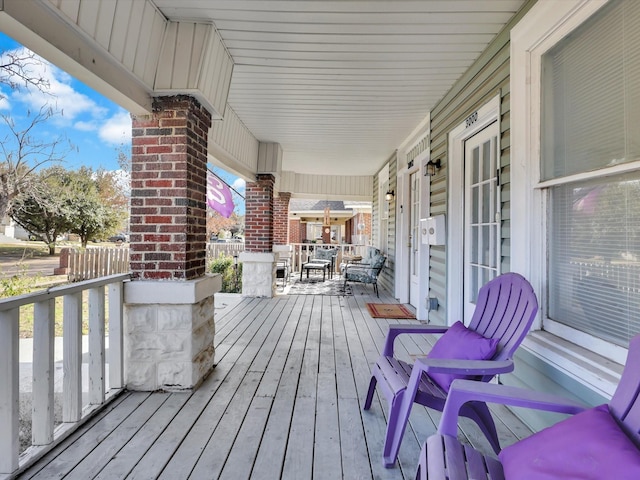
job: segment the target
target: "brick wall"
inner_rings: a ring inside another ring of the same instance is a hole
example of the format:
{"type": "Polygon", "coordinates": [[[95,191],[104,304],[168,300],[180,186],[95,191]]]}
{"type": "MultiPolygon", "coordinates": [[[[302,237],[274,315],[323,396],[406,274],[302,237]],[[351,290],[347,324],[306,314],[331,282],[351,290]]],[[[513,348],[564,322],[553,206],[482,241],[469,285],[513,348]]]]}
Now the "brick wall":
{"type": "Polygon", "coordinates": [[[289,219],[289,243],[302,243],[300,220],[298,219],[289,219]]]}
{"type": "Polygon", "coordinates": [[[274,233],[273,225],[274,203],[273,195],[275,178],[270,174],[258,174],[255,182],[247,182],[246,186],[245,199],[246,212],[245,217],[245,251],[250,252],[272,252],[274,233]]]}
{"type": "Polygon", "coordinates": [[[289,202],[292,194],[288,192],[280,192],[278,196],[274,198],[274,236],[273,241],[275,245],[284,245],[288,244],[289,211],[289,202]]]}
{"type": "Polygon", "coordinates": [[[188,96],[159,97],[153,101],[153,114],[146,116],[133,116],[132,143],[131,204],[130,228],[131,232],[131,267],[135,277],[146,279],[195,279],[205,274],[206,222],[206,184],[207,140],[212,115],[193,98],[188,96]]]}

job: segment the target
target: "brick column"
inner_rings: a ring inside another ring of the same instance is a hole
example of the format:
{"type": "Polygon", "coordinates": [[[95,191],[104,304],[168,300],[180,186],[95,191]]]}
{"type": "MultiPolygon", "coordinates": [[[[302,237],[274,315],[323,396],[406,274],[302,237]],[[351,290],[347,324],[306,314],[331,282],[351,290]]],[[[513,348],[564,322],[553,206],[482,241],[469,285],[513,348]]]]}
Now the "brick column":
{"type": "Polygon", "coordinates": [[[206,172],[208,131],[211,125],[211,114],[189,95],[155,98],[152,115],[132,117],[132,181],[130,225],[131,255],[130,265],[136,281],[125,284],[125,333],[124,342],[126,387],[133,390],[183,390],[197,387],[214,366],[214,293],[221,289],[221,276],[205,276],[206,260],[206,172]]]}
{"type": "Polygon", "coordinates": [[[256,252],[271,252],[273,243],[273,224],[274,206],[273,195],[275,179],[272,174],[258,174],[256,182],[247,182],[245,193],[245,203],[246,207],[245,220],[245,251],[256,252]]]}
{"type": "Polygon", "coordinates": [[[245,221],[245,251],[238,257],[243,264],[243,275],[242,292],[243,296],[272,297],[275,291],[275,263],[277,255],[272,252],[274,229],[274,201],[273,197],[275,178],[270,174],[258,174],[255,182],[246,182],[245,203],[246,208],[245,221]]]}
{"type": "Polygon", "coordinates": [[[155,99],[153,115],[133,118],[132,140],[131,207],[130,227],[131,231],[131,267],[136,278],[161,280],[176,279],[186,280],[200,277],[205,273],[206,223],[206,173],[208,132],[211,125],[211,114],[190,96],[175,96],[155,99]]]}
{"type": "Polygon", "coordinates": [[[301,223],[299,218],[289,220],[289,234],[288,238],[290,243],[302,243],[301,228],[301,223]]]}
{"type": "Polygon", "coordinates": [[[288,245],[289,210],[289,202],[292,194],[288,192],[280,192],[278,196],[274,198],[274,245],[288,245]]]}

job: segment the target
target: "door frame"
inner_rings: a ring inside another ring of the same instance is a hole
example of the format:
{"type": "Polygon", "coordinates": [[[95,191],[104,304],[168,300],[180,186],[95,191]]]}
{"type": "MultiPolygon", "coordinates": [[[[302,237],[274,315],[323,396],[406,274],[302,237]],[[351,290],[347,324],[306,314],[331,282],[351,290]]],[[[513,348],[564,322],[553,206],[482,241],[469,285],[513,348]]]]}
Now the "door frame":
{"type": "MultiPolygon", "coordinates": [[[[470,138],[496,121],[498,125],[498,132],[500,132],[500,102],[501,96],[499,92],[496,96],[470,115],[448,134],[448,170],[447,201],[448,221],[446,251],[447,276],[446,287],[447,291],[446,300],[447,321],[450,325],[458,320],[462,320],[464,315],[463,304],[464,258],[464,198],[465,178],[464,163],[465,141],[470,138]]],[[[501,139],[498,134],[498,146],[501,139]]],[[[498,165],[500,160],[498,153],[498,165]]]]}

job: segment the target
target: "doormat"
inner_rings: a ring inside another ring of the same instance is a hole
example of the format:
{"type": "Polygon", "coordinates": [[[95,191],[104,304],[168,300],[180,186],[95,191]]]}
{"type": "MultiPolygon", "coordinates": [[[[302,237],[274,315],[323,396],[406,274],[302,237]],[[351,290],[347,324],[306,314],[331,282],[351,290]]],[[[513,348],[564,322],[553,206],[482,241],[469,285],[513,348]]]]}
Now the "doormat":
{"type": "Polygon", "coordinates": [[[366,303],[366,307],[373,318],[403,319],[415,319],[415,315],[404,306],[400,304],[388,304],[366,303]]]}

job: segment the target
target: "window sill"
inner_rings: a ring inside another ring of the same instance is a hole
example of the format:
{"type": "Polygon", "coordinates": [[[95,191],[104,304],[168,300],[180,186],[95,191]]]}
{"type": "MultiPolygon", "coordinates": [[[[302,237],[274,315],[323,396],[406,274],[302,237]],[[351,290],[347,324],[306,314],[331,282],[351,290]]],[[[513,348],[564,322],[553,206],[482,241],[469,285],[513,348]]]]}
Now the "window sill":
{"type": "Polygon", "coordinates": [[[554,335],[548,332],[538,330],[530,333],[522,343],[522,347],[535,356],[592,390],[607,398],[611,398],[619,382],[622,372],[623,366],[613,361],[554,335]]]}

